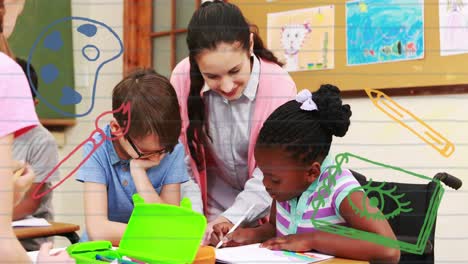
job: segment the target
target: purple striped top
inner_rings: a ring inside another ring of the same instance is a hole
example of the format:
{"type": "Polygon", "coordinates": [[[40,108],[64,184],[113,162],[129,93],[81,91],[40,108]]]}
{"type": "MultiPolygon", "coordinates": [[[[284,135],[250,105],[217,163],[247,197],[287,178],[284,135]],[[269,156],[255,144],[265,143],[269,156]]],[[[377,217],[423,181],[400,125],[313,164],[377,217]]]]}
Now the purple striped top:
{"type": "Polygon", "coordinates": [[[311,217],[315,214],[315,219],[325,221],[331,224],[346,225],[346,222],[339,212],[340,205],[344,198],[355,188],[361,186],[348,169],[343,169],[341,173],[336,176],[336,182],[330,188],[331,192],[329,193],[320,187],[325,185],[328,181],[329,174],[327,170],[321,174],[319,178],[297,199],[293,199],[288,201],[276,203],[276,222],[277,236],[282,236],[292,234],[297,234],[310,232],[315,230],[314,226],[311,221],[311,217]],[[321,200],[316,204],[320,204],[319,208],[316,212],[312,206],[312,200],[317,198],[321,200]],[[321,189],[320,196],[318,190],[321,189]]]}

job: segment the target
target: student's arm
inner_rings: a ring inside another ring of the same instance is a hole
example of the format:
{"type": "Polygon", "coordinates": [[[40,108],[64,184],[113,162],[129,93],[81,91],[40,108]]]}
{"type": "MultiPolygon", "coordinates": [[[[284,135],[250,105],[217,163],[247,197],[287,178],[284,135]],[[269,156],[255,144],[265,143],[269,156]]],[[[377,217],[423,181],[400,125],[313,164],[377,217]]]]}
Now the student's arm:
{"type": "Polygon", "coordinates": [[[185,157],[185,153],[182,145],[177,143],[170,155],[166,154],[159,156],[159,159],[149,160],[132,160],[130,164],[130,171],[134,180],[137,191],[147,203],[163,203],[167,204],[180,205],[180,185],[188,180],[189,178],[184,159],[185,157]],[[168,155],[165,159],[166,164],[169,166],[165,172],[165,175],[159,175],[159,177],[164,177],[160,194],[157,193],[147,175],[146,170],[152,167],[158,166],[165,156],[168,155]]]}
{"type": "Polygon", "coordinates": [[[0,137],[0,213],[0,254],[2,262],[21,263],[29,263],[31,262],[24,249],[16,238],[16,237],[11,226],[13,202],[13,177],[12,168],[13,166],[11,146],[13,141],[13,135],[10,134],[6,136],[0,137]]]}
{"type": "MultiPolygon", "coordinates": [[[[126,227],[126,224],[110,221],[108,217],[108,198],[107,185],[109,181],[107,178],[108,176],[108,172],[106,172],[106,166],[110,166],[105,162],[105,158],[108,154],[104,147],[96,150],[80,168],[76,176],[77,181],[84,182],[84,197],[85,221],[88,235],[91,240],[109,240],[114,246],[118,245],[126,227]]],[[[93,151],[94,145],[90,143],[84,145],[83,157],[87,157],[91,151],[93,151]]]]}
{"type": "Polygon", "coordinates": [[[14,163],[14,169],[15,171],[19,169],[20,168],[24,168],[23,172],[22,173],[19,177],[14,177],[13,188],[14,189],[13,196],[13,208],[19,204],[23,199],[24,198],[26,193],[29,191],[34,179],[35,175],[35,174],[32,168],[27,164],[23,164],[22,162],[18,168],[18,164],[15,160],[14,163]]]}
{"type": "Polygon", "coordinates": [[[165,154],[163,154],[156,160],[143,160],[135,159],[131,160],[130,165],[130,173],[134,181],[136,189],[139,195],[143,198],[146,203],[167,203],[157,192],[148,177],[147,172],[149,168],[157,166],[163,158],[165,154]]]}
{"type": "MultiPolygon", "coordinates": [[[[33,196],[34,190],[41,184],[37,183],[33,183],[26,194],[24,196],[20,203],[15,206],[13,212],[13,220],[17,220],[22,219],[29,215],[32,215],[39,207],[41,203],[42,199],[34,199],[33,196]]],[[[45,183],[41,188],[39,192],[40,193],[44,192],[46,190],[47,186],[45,183]]]]}
{"type": "Polygon", "coordinates": [[[180,205],[180,183],[168,184],[164,185],[161,189],[161,193],[158,194],[147,175],[146,170],[135,169],[130,168],[133,177],[138,194],[143,198],[146,203],[160,203],[176,205],[180,205]]]}
{"type": "Polygon", "coordinates": [[[104,184],[89,182],[84,182],[84,189],[85,192],[84,197],[85,219],[88,235],[91,240],[106,240],[111,241],[112,245],[118,246],[125,230],[127,225],[122,223],[110,221],[108,219],[108,202],[107,189],[104,184]]]}
{"type": "MultiPolygon", "coordinates": [[[[29,148],[26,161],[33,168],[35,175],[34,183],[24,197],[20,204],[16,205],[13,212],[13,219],[16,220],[21,219],[29,215],[33,215],[38,209],[43,201],[43,199],[48,198],[45,196],[40,199],[34,199],[32,195],[34,191],[58,163],[58,148],[53,136],[49,133],[44,133],[40,130],[37,130],[42,132],[35,135],[35,144],[31,145],[29,148]]],[[[57,170],[52,176],[47,179],[47,184],[43,184],[39,192],[42,193],[46,191],[50,186],[51,181],[59,179],[57,170]]]]}
{"type": "Polygon", "coordinates": [[[175,183],[173,184],[167,184],[162,187],[160,195],[161,199],[166,202],[164,203],[175,205],[180,205],[180,183],[175,183]]]}
{"type": "MultiPolygon", "coordinates": [[[[340,257],[372,261],[373,262],[398,263],[401,252],[397,249],[387,247],[363,240],[354,239],[326,232],[316,231],[311,233],[291,235],[267,241],[262,246],[272,249],[281,249],[295,251],[306,251],[313,250],[340,257]]],[[[359,213],[354,212],[346,197],[340,205],[340,214],[352,228],[377,234],[392,239],[396,238],[390,226],[386,220],[377,220],[370,217],[360,216],[359,213]]],[[[363,192],[354,192],[349,195],[353,203],[358,207],[360,211],[366,211],[370,214],[376,214],[380,213],[378,209],[369,205],[369,201],[363,192]],[[364,198],[366,199],[365,208],[362,204],[364,198]]]]}

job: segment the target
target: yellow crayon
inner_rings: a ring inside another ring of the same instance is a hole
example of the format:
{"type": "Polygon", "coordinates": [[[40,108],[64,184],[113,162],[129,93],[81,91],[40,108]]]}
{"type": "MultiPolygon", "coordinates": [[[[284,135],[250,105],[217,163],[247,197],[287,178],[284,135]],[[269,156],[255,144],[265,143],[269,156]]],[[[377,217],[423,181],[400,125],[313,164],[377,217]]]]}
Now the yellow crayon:
{"type": "Polygon", "coordinates": [[[372,89],[365,89],[366,92],[374,105],[394,120],[399,123],[439,152],[443,157],[449,157],[454,152],[455,148],[452,142],[451,142],[435,130],[422,120],[398,104],[387,95],[380,91],[372,89]],[[418,122],[405,122],[405,120],[412,119],[418,122]]]}

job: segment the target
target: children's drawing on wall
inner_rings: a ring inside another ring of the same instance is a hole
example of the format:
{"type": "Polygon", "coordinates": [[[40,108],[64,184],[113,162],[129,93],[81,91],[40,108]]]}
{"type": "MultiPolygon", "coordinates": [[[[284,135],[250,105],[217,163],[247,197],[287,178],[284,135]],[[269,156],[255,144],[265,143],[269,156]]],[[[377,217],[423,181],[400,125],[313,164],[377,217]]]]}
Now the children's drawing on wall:
{"type": "Polygon", "coordinates": [[[424,58],[424,25],[423,10],[424,4],[422,0],[407,0],[403,2],[400,0],[363,0],[359,1],[351,1],[346,3],[346,33],[347,55],[347,65],[357,65],[388,62],[395,61],[420,59],[424,58]]]}
{"type": "Polygon", "coordinates": [[[334,69],[334,5],[325,6],[274,13],[267,14],[267,36],[268,48],[271,49],[280,60],[285,63],[284,68],[290,71],[334,69]]]}
{"type": "Polygon", "coordinates": [[[299,70],[299,53],[306,37],[311,31],[310,24],[309,22],[306,22],[302,24],[288,24],[283,26],[281,36],[280,42],[283,49],[286,63],[285,66],[287,70],[294,71],[299,70]]]}
{"type": "Polygon", "coordinates": [[[453,55],[457,54],[468,53],[468,0],[440,0],[439,3],[440,37],[440,52],[441,56],[453,55]]]}

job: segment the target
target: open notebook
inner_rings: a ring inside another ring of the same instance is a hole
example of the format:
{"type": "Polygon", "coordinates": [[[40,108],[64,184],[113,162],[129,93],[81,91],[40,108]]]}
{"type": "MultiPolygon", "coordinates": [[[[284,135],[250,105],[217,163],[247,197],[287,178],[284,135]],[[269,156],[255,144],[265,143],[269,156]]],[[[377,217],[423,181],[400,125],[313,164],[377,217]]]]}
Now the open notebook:
{"type": "Polygon", "coordinates": [[[244,246],[226,248],[216,249],[216,258],[218,262],[225,263],[240,263],[244,264],[251,263],[299,263],[313,263],[333,258],[333,256],[309,252],[304,253],[300,253],[285,251],[274,251],[264,248],[259,247],[260,244],[253,244],[244,246]]]}

